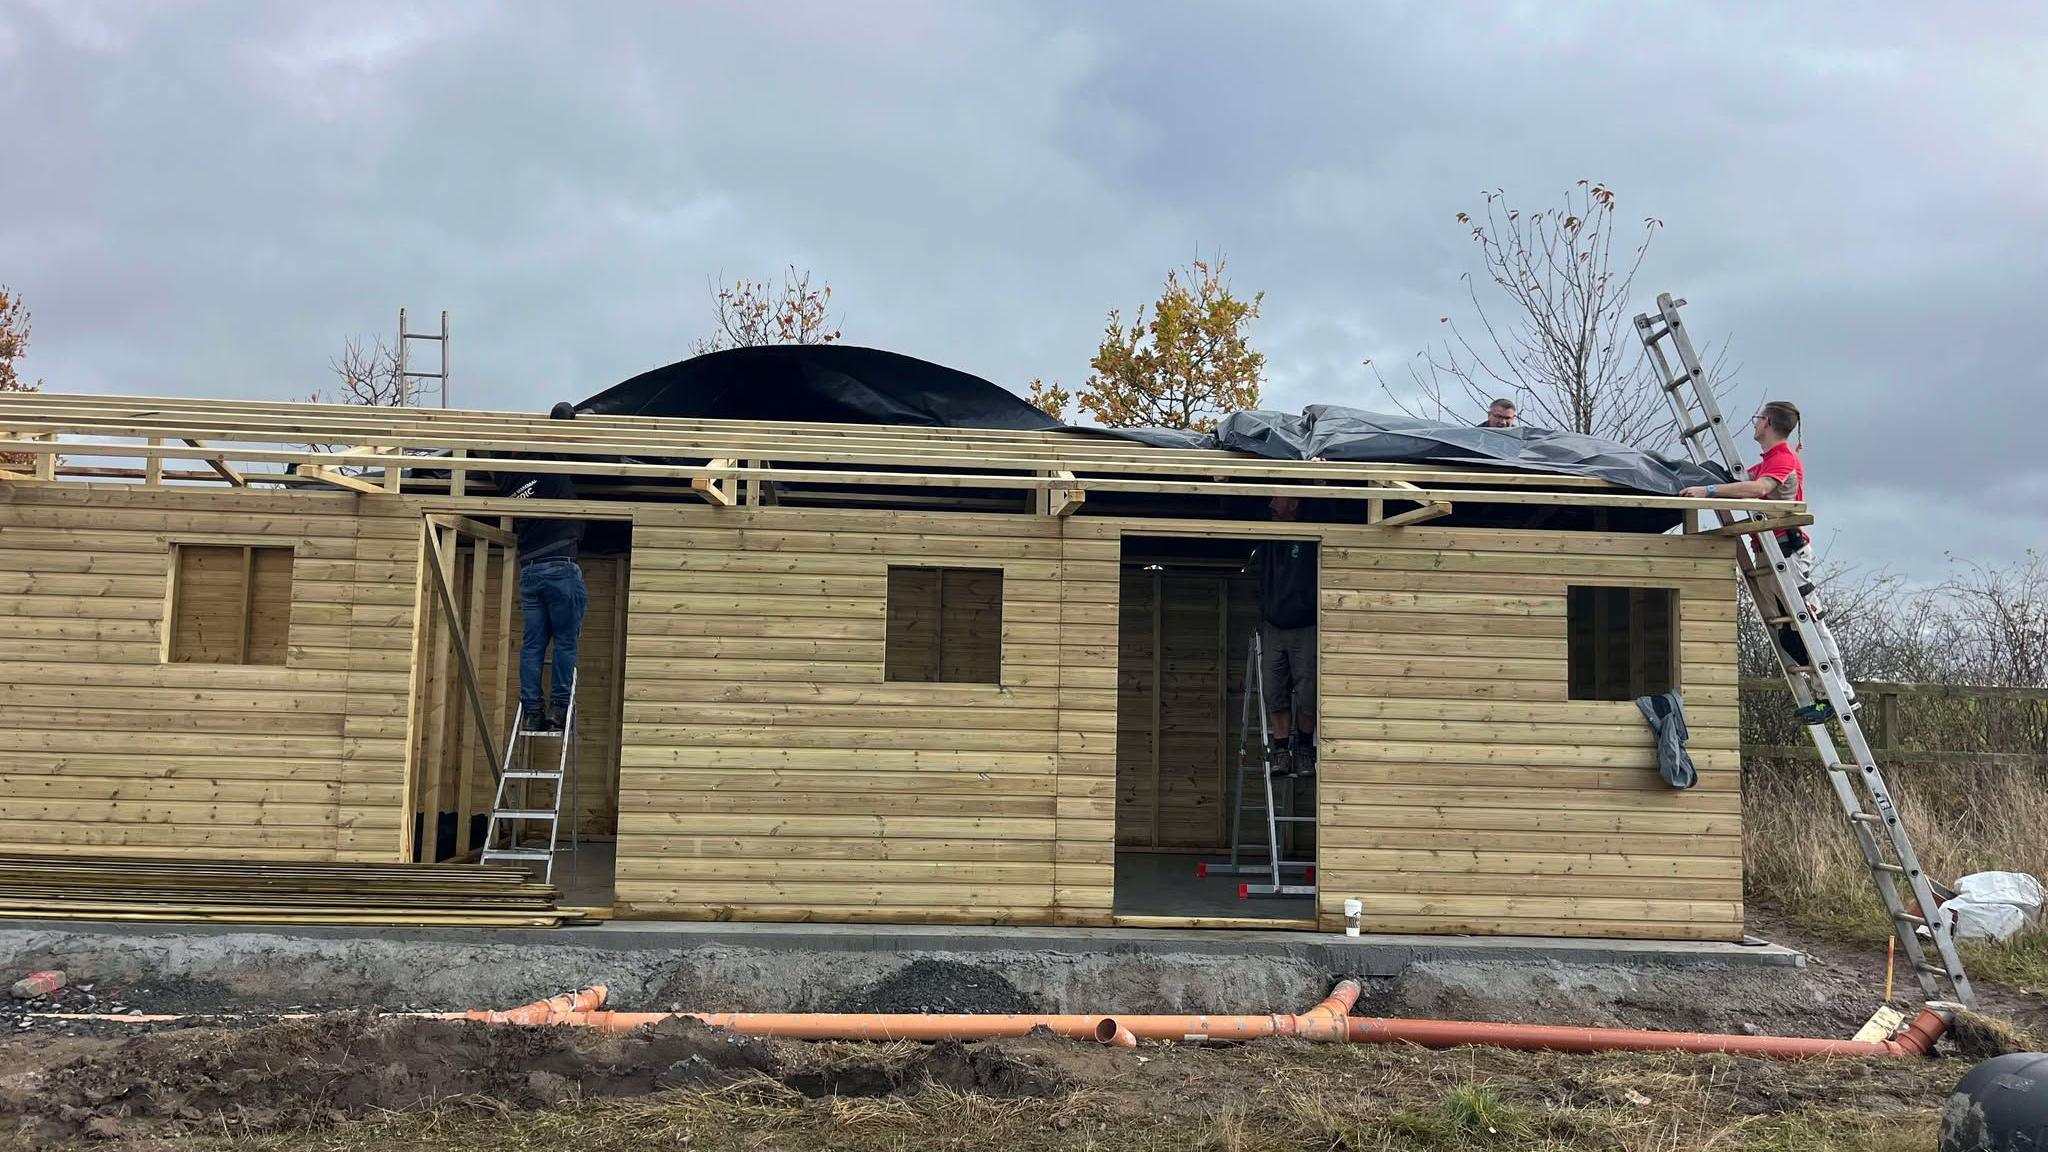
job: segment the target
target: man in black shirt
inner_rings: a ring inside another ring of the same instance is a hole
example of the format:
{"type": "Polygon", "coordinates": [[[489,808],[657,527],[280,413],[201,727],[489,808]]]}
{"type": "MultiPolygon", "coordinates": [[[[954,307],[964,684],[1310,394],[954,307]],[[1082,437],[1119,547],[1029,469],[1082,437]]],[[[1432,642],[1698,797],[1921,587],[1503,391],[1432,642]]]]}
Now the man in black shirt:
{"type": "MultiPolygon", "coordinates": [[[[589,597],[576,557],[585,526],[581,519],[521,518],[514,521],[518,544],[518,577],[524,625],[520,662],[520,699],[527,729],[560,730],[569,705],[580,631],[589,597]],[[550,706],[543,709],[541,697],[542,659],[551,640],[554,648],[550,706]]],[[[508,477],[510,498],[571,501],[577,497],[573,478],[565,473],[542,472],[508,477]]],[[[575,407],[565,402],[556,404],[549,415],[554,419],[574,419],[575,407]]]]}
{"type": "MultiPolygon", "coordinates": [[[[1262,650],[1262,671],[1275,767],[1304,776],[1314,774],[1317,588],[1317,544],[1312,541],[1273,540],[1260,542],[1255,549],[1260,578],[1260,639],[1262,650]]],[[[1288,495],[1273,498],[1268,506],[1273,519],[1290,521],[1299,517],[1300,499],[1288,495]]]]}

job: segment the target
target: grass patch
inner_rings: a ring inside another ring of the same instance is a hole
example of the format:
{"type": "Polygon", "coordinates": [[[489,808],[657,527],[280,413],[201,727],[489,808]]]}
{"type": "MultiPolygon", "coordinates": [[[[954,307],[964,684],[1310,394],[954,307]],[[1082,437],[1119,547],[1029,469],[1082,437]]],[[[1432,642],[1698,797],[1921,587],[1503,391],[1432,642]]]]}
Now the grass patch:
{"type": "MultiPolygon", "coordinates": [[[[1798,929],[1824,939],[1880,943],[1891,935],[1891,926],[1861,853],[1823,770],[1817,765],[1764,764],[1745,771],[1744,806],[1745,898],[1778,910],[1798,929]]],[[[2048,877],[2048,786],[2026,773],[2006,768],[1945,767],[1935,774],[1906,766],[1888,772],[1895,802],[1928,874],[1948,881],[1977,870],[2006,870],[2048,877]]],[[[2033,931],[2002,944],[1965,944],[1965,964],[1974,979],[2021,987],[2048,987],[2048,932],[2033,931]]]]}
{"type": "Polygon", "coordinates": [[[2048,991],[2048,931],[2032,930],[2000,943],[1964,942],[1961,949],[1966,969],[1972,978],[2037,992],[2048,991]]]}
{"type": "Polygon", "coordinates": [[[1484,1087],[1453,1088],[1433,1107],[1383,1112],[1361,1097],[1326,1102],[1307,1117],[1286,1107],[1232,1107],[1173,1118],[1127,1115],[1112,1105],[1063,1105],[1047,1101],[1001,1101],[940,1091],[901,1098],[850,1100],[766,1099],[733,1092],[695,1093],[642,1102],[600,1101],[544,1112],[503,1114],[479,1106],[393,1114],[316,1132],[253,1138],[220,1137],[183,1140],[181,1147],[239,1152],[382,1152],[395,1148],[431,1152],[492,1148],[496,1152],[603,1152],[830,1149],[834,1152],[995,1149],[1011,1152],[1425,1152],[1695,1152],[1925,1152],[1936,1141],[1933,1114],[1883,1117],[1846,1109],[1767,1117],[1728,1115],[1687,1102],[1657,1109],[1600,1107],[1548,1110],[1504,1102],[1484,1087]],[[1329,1116],[1340,1107],[1349,1117],[1333,1124],[1329,1116]]]}
{"type": "Polygon", "coordinates": [[[1484,1085],[1466,1084],[1453,1087],[1432,1110],[1401,1110],[1390,1116],[1388,1127],[1430,1149],[1453,1149],[1510,1145],[1528,1139],[1539,1129],[1540,1116],[1524,1108],[1504,1102],[1495,1089],[1484,1085]]]}

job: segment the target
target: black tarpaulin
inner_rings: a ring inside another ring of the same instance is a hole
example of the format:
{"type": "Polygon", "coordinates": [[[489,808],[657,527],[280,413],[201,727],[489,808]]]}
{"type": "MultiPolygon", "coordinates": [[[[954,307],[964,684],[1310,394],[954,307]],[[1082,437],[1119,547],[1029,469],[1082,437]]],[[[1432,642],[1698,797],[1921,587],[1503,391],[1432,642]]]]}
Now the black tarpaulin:
{"type": "Polygon", "coordinates": [[[604,415],[636,415],[690,418],[902,425],[1035,431],[1060,429],[1062,425],[1013,393],[979,377],[914,358],[871,348],[835,344],[767,346],[733,349],[698,356],[633,377],[577,405],[580,412],[604,415]]]}

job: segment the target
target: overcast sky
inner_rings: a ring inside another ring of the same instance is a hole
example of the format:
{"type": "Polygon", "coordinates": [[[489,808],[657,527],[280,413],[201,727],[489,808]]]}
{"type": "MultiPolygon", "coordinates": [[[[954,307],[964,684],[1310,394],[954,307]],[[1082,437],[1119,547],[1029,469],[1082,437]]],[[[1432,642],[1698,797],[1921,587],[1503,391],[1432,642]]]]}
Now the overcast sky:
{"type": "Polygon", "coordinates": [[[1268,294],[1253,340],[1269,356],[1266,405],[1388,405],[1362,360],[1397,366],[1435,337],[1476,254],[1454,216],[1496,185],[1537,207],[1586,177],[1615,187],[1622,218],[1664,220],[1637,290],[1686,296],[1696,337],[1730,340],[1742,367],[1731,415],[1782,395],[1805,409],[1811,497],[1835,557],[1937,579],[1947,552],[1998,561],[2048,541],[2048,473],[2037,424],[2048,382],[2048,18],[2043,5],[1332,4],[660,3],[102,3],[89,0],[0,0],[0,98],[10,113],[0,157],[0,280],[25,296],[36,321],[26,372],[59,391],[301,398],[320,385],[343,338],[390,334],[398,307],[452,312],[455,398],[463,406],[542,408],[682,357],[708,326],[707,280],[809,266],[832,284],[847,340],[940,361],[1020,390],[1033,375],[1080,382],[1109,308],[1149,301],[1168,266],[1222,249],[1237,289],[1268,294]]]}

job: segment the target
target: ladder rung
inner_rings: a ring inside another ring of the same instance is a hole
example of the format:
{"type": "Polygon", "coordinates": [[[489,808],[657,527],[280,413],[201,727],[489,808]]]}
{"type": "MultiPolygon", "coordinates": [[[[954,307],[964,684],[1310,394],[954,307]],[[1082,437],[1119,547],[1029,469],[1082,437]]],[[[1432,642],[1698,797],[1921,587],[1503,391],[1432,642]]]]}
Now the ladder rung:
{"type": "Polygon", "coordinates": [[[525,779],[558,780],[564,777],[561,771],[545,770],[513,770],[502,773],[504,778],[513,779],[525,779]]]}
{"type": "Polygon", "coordinates": [[[561,738],[565,733],[563,729],[523,729],[516,734],[522,737],[555,738],[561,738]]]}
{"type": "Polygon", "coordinates": [[[1876,825],[1884,824],[1883,818],[1873,813],[1858,811],[1850,814],[1849,819],[1854,822],[1876,825]]]}
{"type": "Polygon", "coordinates": [[[1916,963],[1915,967],[1920,971],[1940,976],[1946,977],[1950,975],[1944,967],[1924,961],[1916,963]]]}
{"type": "Polygon", "coordinates": [[[546,809],[500,809],[493,813],[495,818],[507,820],[557,820],[557,814],[554,810],[546,809]]]}
{"type": "Polygon", "coordinates": [[[553,854],[547,850],[531,849],[487,849],[480,855],[480,860],[487,862],[494,859],[533,860],[547,860],[553,854]]]}
{"type": "Polygon", "coordinates": [[[1906,875],[1907,871],[1903,866],[1885,862],[1873,862],[1871,866],[1873,870],[1902,876],[1906,875]]]}
{"type": "Polygon", "coordinates": [[[1710,430],[1715,425],[1712,419],[1687,428],[1683,433],[1683,438],[1689,440],[1701,433],[1710,430]]]}
{"type": "Polygon", "coordinates": [[[1276,822],[1299,823],[1307,823],[1312,824],[1316,822],[1316,817],[1306,816],[1276,816],[1273,818],[1276,822]]]}
{"type": "Polygon", "coordinates": [[[1894,914],[1894,920],[1920,927],[1929,927],[1929,922],[1923,917],[1902,911],[1894,914]]]}

